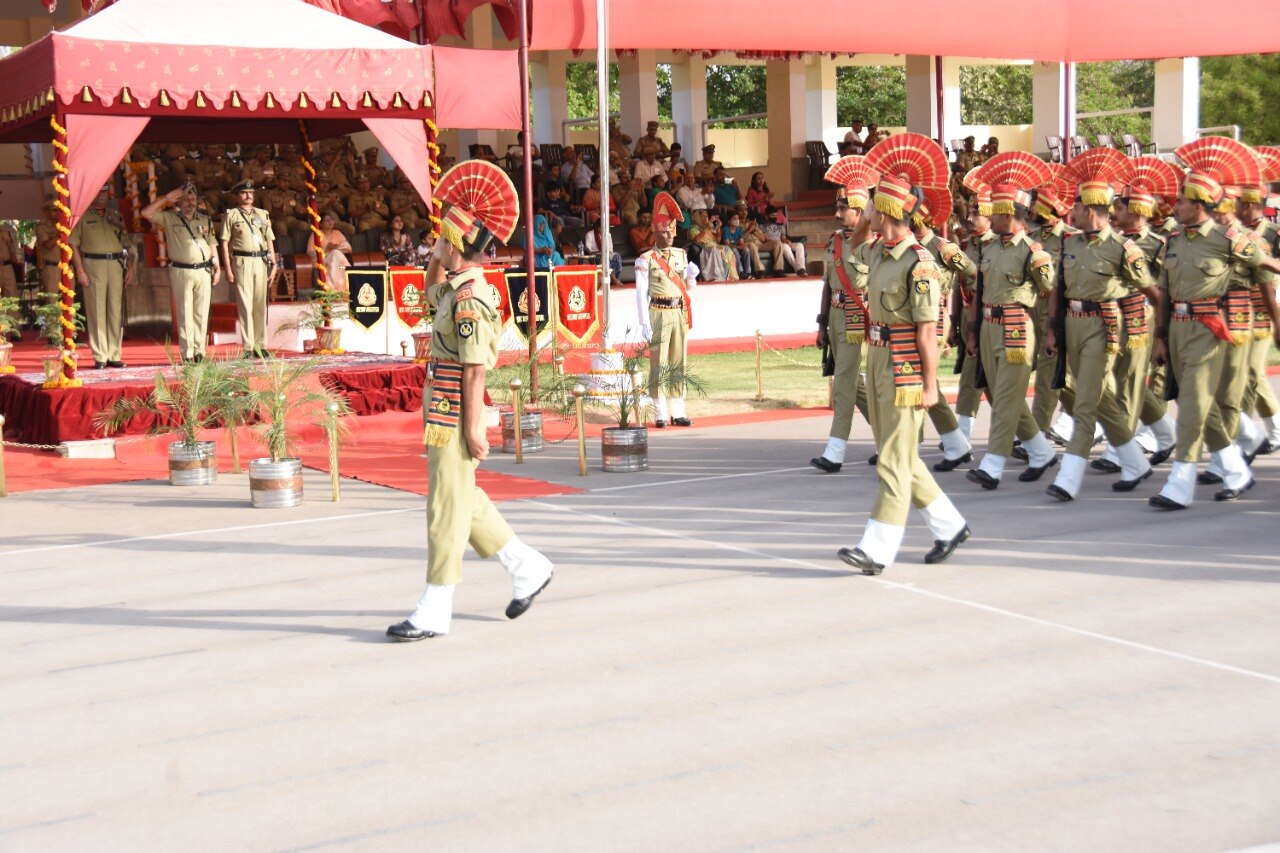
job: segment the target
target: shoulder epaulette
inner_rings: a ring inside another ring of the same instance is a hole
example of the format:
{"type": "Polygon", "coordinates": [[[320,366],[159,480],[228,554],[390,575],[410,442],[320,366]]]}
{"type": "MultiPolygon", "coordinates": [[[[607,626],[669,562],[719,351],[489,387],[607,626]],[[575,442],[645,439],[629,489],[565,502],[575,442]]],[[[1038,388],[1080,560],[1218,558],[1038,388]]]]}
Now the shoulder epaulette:
{"type": "Polygon", "coordinates": [[[460,302],[474,298],[473,289],[471,284],[467,284],[457,289],[455,296],[455,302],[460,302]]]}
{"type": "Polygon", "coordinates": [[[1034,253],[1043,251],[1043,246],[1038,242],[1031,241],[1030,246],[1030,251],[1034,253]]]}
{"type": "Polygon", "coordinates": [[[931,252],[922,245],[917,243],[912,247],[915,251],[920,261],[926,261],[933,263],[935,260],[931,252]]]}

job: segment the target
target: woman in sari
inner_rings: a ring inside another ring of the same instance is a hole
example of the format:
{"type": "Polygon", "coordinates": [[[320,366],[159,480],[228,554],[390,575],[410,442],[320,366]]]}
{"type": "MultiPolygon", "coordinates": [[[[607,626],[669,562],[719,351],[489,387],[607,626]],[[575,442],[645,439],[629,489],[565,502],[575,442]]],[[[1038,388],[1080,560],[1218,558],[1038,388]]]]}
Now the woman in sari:
{"type": "MultiPolygon", "coordinates": [[[[329,289],[347,290],[345,269],[351,265],[346,254],[352,249],[345,235],[336,228],[336,220],[332,213],[326,213],[321,218],[320,227],[323,237],[324,254],[322,261],[326,269],[329,289]]],[[[308,253],[315,259],[315,247],[313,241],[309,246],[308,253]]]]}
{"type": "Polygon", "coordinates": [[[717,237],[717,226],[709,219],[707,211],[699,209],[693,212],[693,225],[689,231],[689,240],[699,248],[698,262],[704,281],[735,281],[739,279],[736,254],[732,249],[721,244],[717,237]]]}
{"type": "Polygon", "coordinates": [[[535,217],[534,240],[535,268],[541,271],[565,265],[565,259],[559,253],[555,237],[545,215],[538,213],[535,217]]]}

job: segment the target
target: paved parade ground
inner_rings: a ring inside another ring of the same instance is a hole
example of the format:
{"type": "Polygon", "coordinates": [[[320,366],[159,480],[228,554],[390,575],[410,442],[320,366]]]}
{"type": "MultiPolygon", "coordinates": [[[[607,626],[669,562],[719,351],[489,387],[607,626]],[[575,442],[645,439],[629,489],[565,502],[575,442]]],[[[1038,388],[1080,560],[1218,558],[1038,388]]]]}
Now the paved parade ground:
{"type": "MultiPolygon", "coordinates": [[[[308,471],[306,504],[294,510],[251,510],[245,477],[223,474],[215,487],[178,488],[152,481],[18,494],[0,502],[0,789],[0,850],[308,850],[315,849],[546,850],[1224,850],[1280,841],[1280,455],[1258,459],[1256,488],[1236,504],[1215,504],[1206,486],[1189,512],[1161,514],[1147,508],[1168,466],[1128,497],[1112,495],[1109,476],[1088,474],[1080,500],[1064,506],[1012,476],[993,494],[964,481],[963,469],[938,477],[975,531],[947,564],[923,566],[928,534],[913,516],[899,563],[875,579],[853,574],[834,557],[837,547],[856,544],[876,489],[864,425],[842,474],[823,476],[805,465],[826,440],[827,416],[651,433],[651,471],[578,478],[571,442],[516,463],[497,453],[488,469],[575,486],[584,492],[500,504],[521,537],[557,561],[554,582],[518,622],[502,617],[511,589],[501,566],[468,558],[450,637],[390,645],[383,630],[409,613],[425,578],[423,497],[348,480],[340,504],[329,503],[325,475],[308,471]]],[[[425,464],[411,447],[403,464],[425,464]]]]}

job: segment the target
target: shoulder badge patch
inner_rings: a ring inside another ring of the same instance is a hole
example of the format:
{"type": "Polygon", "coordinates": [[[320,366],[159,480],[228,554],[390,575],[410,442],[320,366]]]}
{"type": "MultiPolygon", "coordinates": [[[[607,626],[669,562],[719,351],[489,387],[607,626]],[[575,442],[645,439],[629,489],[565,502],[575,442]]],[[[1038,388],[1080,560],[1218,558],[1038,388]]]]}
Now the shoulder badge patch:
{"type": "Polygon", "coordinates": [[[455,296],[455,302],[460,302],[473,299],[473,292],[471,284],[467,284],[457,290],[455,296]]]}
{"type": "Polygon", "coordinates": [[[468,339],[474,335],[476,328],[474,319],[463,319],[457,324],[458,336],[464,339],[468,339]]]}

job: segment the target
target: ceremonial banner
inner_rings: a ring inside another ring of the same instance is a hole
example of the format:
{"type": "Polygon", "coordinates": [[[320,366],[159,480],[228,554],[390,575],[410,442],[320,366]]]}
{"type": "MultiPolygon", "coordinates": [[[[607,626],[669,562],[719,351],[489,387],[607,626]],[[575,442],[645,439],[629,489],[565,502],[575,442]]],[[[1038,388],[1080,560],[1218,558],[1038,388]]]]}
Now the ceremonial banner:
{"type": "Polygon", "coordinates": [[[504,326],[512,321],[512,310],[511,297],[508,287],[505,269],[498,267],[484,267],[484,275],[486,280],[492,288],[492,293],[496,299],[502,321],[504,326]]]}
{"type": "Polygon", "coordinates": [[[352,320],[367,329],[371,329],[383,320],[386,310],[386,271],[359,270],[354,268],[347,268],[346,274],[350,303],[350,312],[352,320]]]}
{"type": "MultiPolygon", "coordinates": [[[[529,314],[530,310],[526,272],[521,268],[509,268],[506,272],[506,279],[513,310],[512,320],[514,329],[522,341],[528,343],[529,314]]],[[[550,302],[548,298],[550,273],[545,271],[540,271],[535,273],[533,307],[537,334],[539,338],[548,327],[550,320],[548,313],[550,302]]]]}
{"type": "Polygon", "coordinates": [[[598,269],[594,265],[558,267],[554,273],[554,281],[556,297],[556,326],[558,333],[576,347],[589,345],[600,327],[600,315],[597,294],[597,279],[598,269]]]}
{"type": "Polygon", "coordinates": [[[404,326],[411,330],[417,327],[424,320],[429,322],[431,318],[425,287],[425,271],[415,267],[390,267],[388,271],[390,282],[390,290],[396,316],[404,326]]]}

